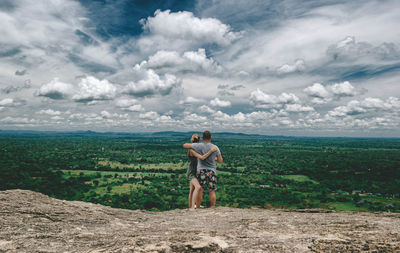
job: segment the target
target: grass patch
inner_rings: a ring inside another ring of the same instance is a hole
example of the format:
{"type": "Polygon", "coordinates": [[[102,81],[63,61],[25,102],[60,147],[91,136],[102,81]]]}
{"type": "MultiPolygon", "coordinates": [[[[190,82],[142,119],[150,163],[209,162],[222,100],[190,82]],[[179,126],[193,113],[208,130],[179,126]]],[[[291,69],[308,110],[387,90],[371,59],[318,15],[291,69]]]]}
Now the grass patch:
{"type": "Polygon", "coordinates": [[[367,212],[368,210],[368,209],[360,207],[358,207],[352,202],[333,202],[327,204],[327,208],[339,211],[360,211],[367,212]]]}
{"type": "Polygon", "coordinates": [[[309,178],[308,176],[304,175],[281,175],[281,177],[287,179],[292,180],[298,182],[311,182],[317,184],[318,184],[318,182],[309,178]]]}

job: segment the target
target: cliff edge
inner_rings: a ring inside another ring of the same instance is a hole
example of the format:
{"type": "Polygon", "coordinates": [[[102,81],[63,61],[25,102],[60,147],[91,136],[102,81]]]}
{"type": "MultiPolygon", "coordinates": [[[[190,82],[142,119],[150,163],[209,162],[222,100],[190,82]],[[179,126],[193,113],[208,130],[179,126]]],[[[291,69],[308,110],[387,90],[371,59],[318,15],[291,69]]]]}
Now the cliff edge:
{"type": "Polygon", "coordinates": [[[55,199],[39,193],[25,190],[0,191],[0,252],[348,252],[400,252],[400,214],[384,213],[331,212],[314,210],[290,211],[286,210],[238,209],[221,207],[214,209],[203,209],[194,211],[184,210],[175,210],[163,212],[133,211],[113,208],[96,204],[76,201],[66,201],[55,199]]]}

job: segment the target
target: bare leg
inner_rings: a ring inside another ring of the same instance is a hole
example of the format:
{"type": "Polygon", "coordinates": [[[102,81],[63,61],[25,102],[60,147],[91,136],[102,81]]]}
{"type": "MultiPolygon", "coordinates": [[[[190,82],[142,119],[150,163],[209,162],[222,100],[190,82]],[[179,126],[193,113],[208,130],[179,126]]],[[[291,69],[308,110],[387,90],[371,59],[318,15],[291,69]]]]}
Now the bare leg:
{"type": "Polygon", "coordinates": [[[209,190],[210,208],[211,207],[215,207],[216,203],[216,195],[214,190],[209,190]]]}
{"type": "Polygon", "coordinates": [[[195,186],[194,188],[194,186],[192,181],[193,179],[190,181],[190,185],[189,200],[189,208],[193,207],[192,206],[192,198],[195,186]]]}
{"type": "Polygon", "coordinates": [[[199,191],[197,203],[198,203],[198,207],[200,207],[201,202],[202,204],[203,196],[203,189],[200,185],[200,191],[199,191]]]}
{"type": "Polygon", "coordinates": [[[194,187],[194,189],[192,197],[192,205],[191,207],[193,208],[198,207],[196,208],[200,207],[201,200],[200,202],[198,201],[202,199],[202,188],[199,183],[197,179],[195,178],[194,177],[191,181],[194,187]]]}

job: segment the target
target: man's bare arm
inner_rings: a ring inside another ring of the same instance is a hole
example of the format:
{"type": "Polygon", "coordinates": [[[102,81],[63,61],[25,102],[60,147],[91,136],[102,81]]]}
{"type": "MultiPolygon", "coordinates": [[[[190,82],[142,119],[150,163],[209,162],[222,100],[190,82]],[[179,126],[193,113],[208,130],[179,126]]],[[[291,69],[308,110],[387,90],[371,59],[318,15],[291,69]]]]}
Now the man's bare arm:
{"type": "Polygon", "coordinates": [[[222,163],[223,161],[222,155],[220,154],[216,156],[216,160],[218,163],[222,163]]]}
{"type": "Polygon", "coordinates": [[[191,150],[189,151],[191,155],[196,157],[197,158],[201,160],[204,160],[210,155],[217,150],[217,147],[215,145],[206,153],[207,154],[201,155],[195,151],[193,150],[191,150]]]}
{"type": "Polygon", "coordinates": [[[190,149],[192,148],[192,143],[185,143],[184,145],[183,143],[183,148],[190,149]]]}

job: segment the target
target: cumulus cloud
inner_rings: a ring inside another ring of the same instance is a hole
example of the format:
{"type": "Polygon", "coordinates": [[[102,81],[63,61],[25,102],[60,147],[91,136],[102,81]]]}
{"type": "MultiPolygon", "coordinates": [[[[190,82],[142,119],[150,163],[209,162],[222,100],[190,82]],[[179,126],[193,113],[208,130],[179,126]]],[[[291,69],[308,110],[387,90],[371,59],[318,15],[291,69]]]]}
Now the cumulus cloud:
{"type": "Polygon", "coordinates": [[[304,60],[300,59],[297,59],[293,65],[287,64],[285,64],[280,67],[276,70],[278,74],[286,74],[294,72],[300,72],[305,70],[306,68],[306,66],[304,60]]]}
{"type": "Polygon", "coordinates": [[[215,113],[216,111],[208,106],[207,105],[203,105],[198,108],[199,112],[204,113],[215,113]]]}
{"type": "Polygon", "coordinates": [[[351,85],[350,82],[346,81],[341,83],[336,83],[330,86],[329,88],[335,96],[339,97],[343,97],[347,96],[352,97],[350,96],[355,96],[356,94],[354,86],[351,85]]]}
{"type": "Polygon", "coordinates": [[[6,98],[0,101],[0,106],[11,106],[14,102],[15,101],[11,98],[6,98]]]}
{"type": "Polygon", "coordinates": [[[390,97],[385,101],[379,98],[374,98],[368,97],[361,101],[355,100],[350,101],[344,106],[339,106],[328,112],[327,115],[331,117],[338,117],[351,116],[363,114],[368,114],[373,115],[373,113],[382,112],[392,112],[396,111],[400,109],[400,102],[399,98],[395,97],[390,97]]]}
{"type": "Polygon", "coordinates": [[[314,83],[313,85],[308,87],[304,89],[304,92],[308,94],[309,96],[321,98],[327,98],[329,95],[329,93],[326,88],[319,83],[314,83]]]}
{"type": "Polygon", "coordinates": [[[218,98],[216,98],[210,101],[210,105],[216,107],[227,107],[231,106],[231,102],[229,101],[221,100],[218,98]]]}
{"type": "Polygon", "coordinates": [[[204,100],[202,99],[196,98],[189,96],[184,99],[179,101],[179,104],[196,104],[204,102],[204,100]]]}
{"type": "Polygon", "coordinates": [[[218,19],[212,18],[197,18],[191,12],[183,11],[172,13],[168,10],[164,11],[157,10],[154,14],[154,17],[149,17],[141,21],[144,30],[150,31],[151,33],[169,37],[180,38],[188,40],[198,40],[207,43],[214,43],[222,45],[228,44],[239,37],[240,33],[232,32],[230,26],[222,23],[218,19]]]}
{"type": "Polygon", "coordinates": [[[7,116],[9,117],[2,118],[0,121],[1,123],[6,124],[32,124],[37,122],[38,121],[34,119],[30,119],[26,117],[15,117],[7,116]]]}
{"type": "Polygon", "coordinates": [[[139,118],[141,119],[150,120],[155,120],[161,116],[156,112],[154,111],[150,111],[148,112],[139,114],[139,118]]]}
{"type": "Polygon", "coordinates": [[[36,91],[36,95],[46,97],[57,100],[66,98],[73,93],[73,85],[59,81],[59,78],[54,78],[53,80],[48,83],[43,85],[36,91]]]}
{"type": "Polygon", "coordinates": [[[283,93],[278,96],[267,94],[262,91],[258,89],[250,93],[250,103],[254,106],[258,108],[275,108],[282,107],[282,105],[287,104],[292,104],[296,103],[300,101],[298,97],[295,94],[291,93],[283,93]]]}
{"type": "Polygon", "coordinates": [[[25,104],[25,101],[20,99],[9,98],[5,98],[1,100],[0,101],[0,106],[3,107],[17,107],[25,104]]]}
{"type": "Polygon", "coordinates": [[[61,115],[61,112],[59,111],[55,111],[51,109],[46,109],[48,110],[41,109],[43,110],[38,111],[37,114],[43,114],[52,116],[56,116],[61,115]]]}
{"type": "Polygon", "coordinates": [[[121,108],[124,110],[134,112],[139,112],[144,110],[143,106],[140,104],[139,104],[137,100],[133,99],[120,99],[116,101],[116,103],[117,107],[121,108]]]}
{"type": "Polygon", "coordinates": [[[146,68],[157,69],[165,71],[182,72],[197,72],[202,71],[210,73],[218,73],[223,69],[211,58],[207,58],[205,48],[200,48],[196,51],[188,51],[181,54],[176,51],[166,51],[162,50],[151,56],[149,58],[147,61],[143,61],[138,65],[142,68],[146,68]]]}
{"type": "Polygon", "coordinates": [[[140,66],[136,65],[135,69],[138,74],[138,77],[140,77],[140,80],[136,82],[130,82],[124,89],[125,93],[133,96],[140,97],[149,96],[159,94],[164,96],[170,94],[173,88],[179,86],[181,81],[174,75],[170,74],[166,74],[161,78],[153,69],[143,70],[140,66]]]}
{"type": "Polygon", "coordinates": [[[209,119],[207,117],[203,116],[201,116],[195,113],[193,113],[186,115],[184,118],[184,122],[191,122],[198,123],[205,122],[209,119]]]}
{"type": "Polygon", "coordinates": [[[74,100],[78,102],[87,102],[103,100],[110,100],[115,98],[117,89],[116,89],[115,85],[111,83],[107,80],[100,80],[92,76],[87,76],[89,77],[82,78],[78,85],[78,89],[76,93],[72,98],[74,100]]]}
{"type": "Polygon", "coordinates": [[[380,60],[396,60],[400,59],[400,51],[397,45],[393,43],[389,43],[385,42],[378,46],[373,46],[372,44],[365,42],[357,42],[354,37],[349,36],[333,45],[329,46],[327,50],[327,54],[336,60],[353,59],[363,57],[369,57],[374,58],[380,60]]]}
{"type": "Polygon", "coordinates": [[[189,48],[198,47],[204,45],[214,45],[225,46],[230,44],[235,40],[241,37],[241,32],[233,32],[230,26],[222,23],[222,22],[215,18],[199,18],[194,16],[192,12],[185,11],[173,12],[169,10],[162,11],[158,10],[154,13],[154,17],[149,17],[140,21],[144,30],[149,34],[141,38],[138,42],[139,46],[142,50],[147,51],[155,48],[159,49],[172,48],[180,48],[178,47],[189,48]]]}
{"type": "Polygon", "coordinates": [[[332,85],[324,86],[319,83],[315,83],[311,86],[308,87],[304,89],[304,92],[313,99],[310,101],[316,104],[322,104],[326,103],[330,101],[334,98],[339,99],[343,97],[351,97],[356,95],[357,94],[356,90],[353,85],[352,86],[350,82],[346,81],[345,82],[330,84],[332,85]]]}
{"type": "Polygon", "coordinates": [[[285,111],[290,112],[310,112],[314,111],[314,108],[310,106],[307,106],[299,104],[286,104],[285,107],[285,111]]]}

